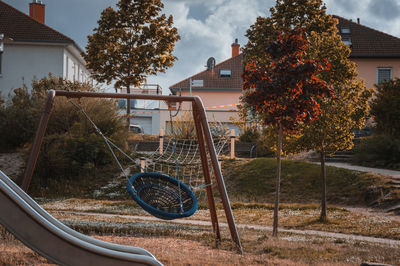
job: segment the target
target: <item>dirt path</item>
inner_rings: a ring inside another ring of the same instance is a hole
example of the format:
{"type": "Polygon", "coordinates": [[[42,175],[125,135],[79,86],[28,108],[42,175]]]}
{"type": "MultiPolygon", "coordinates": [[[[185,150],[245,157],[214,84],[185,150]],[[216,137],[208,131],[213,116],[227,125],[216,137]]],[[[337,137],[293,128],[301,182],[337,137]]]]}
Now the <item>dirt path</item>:
{"type": "Polygon", "coordinates": [[[363,172],[367,172],[384,175],[391,176],[397,179],[400,179],[400,171],[390,170],[386,169],[374,168],[361,166],[353,165],[348,163],[332,162],[326,162],[326,165],[341,168],[363,172]]]}
{"type": "MultiPolygon", "coordinates": [[[[303,230],[289,229],[279,228],[279,232],[283,232],[296,234],[303,235],[307,235],[324,237],[338,239],[342,239],[356,241],[360,241],[378,244],[383,244],[388,245],[394,247],[400,247],[400,240],[395,240],[383,238],[371,237],[358,235],[338,233],[321,231],[311,230],[303,230]]],[[[136,220],[146,221],[159,222],[160,220],[154,217],[143,216],[121,215],[115,214],[93,213],[82,212],[64,211],[59,211],[59,213],[78,215],[93,216],[98,216],[116,218],[126,218],[136,220]]],[[[193,220],[176,219],[172,221],[164,221],[168,223],[187,225],[191,225],[204,226],[211,227],[211,223],[207,221],[193,220]]],[[[237,229],[253,229],[263,231],[272,231],[272,226],[265,226],[245,224],[237,224],[237,229]]],[[[219,223],[221,227],[228,227],[228,223],[219,223]]]]}

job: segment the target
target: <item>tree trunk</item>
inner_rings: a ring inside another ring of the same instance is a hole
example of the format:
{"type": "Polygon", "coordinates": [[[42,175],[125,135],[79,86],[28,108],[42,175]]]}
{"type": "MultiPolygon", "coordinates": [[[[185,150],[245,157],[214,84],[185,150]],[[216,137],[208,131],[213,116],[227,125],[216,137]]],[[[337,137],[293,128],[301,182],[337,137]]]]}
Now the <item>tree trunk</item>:
{"type": "MultiPolygon", "coordinates": [[[[131,100],[129,99],[127,99],[127,127],[129,132],[130,126],[130,122],[131,106],[131,100]]],[[[127,94],[130,94],[130,87],[128,84],[127,89],[127,94]]]]}
{"type": "Polygon", "coordinates": [[[327,221],[326,202],[326,177],[325,158],[325,153],[320,151],[321,174],[322,191],[321,200],[321,208],[320,221],[324,222],[327,221]]]}
{"type": "Polygon", "coordinates": [[[279,124],[278,138],[277,155],[277,173],[275,191],[275,204],[274,208],[273,225],[273,236],[277,238],[278,232],[278,214],[279,206],[280,186],[281,166],[281,160],[282,140],[282,126],[283,125],[279,124]]]}

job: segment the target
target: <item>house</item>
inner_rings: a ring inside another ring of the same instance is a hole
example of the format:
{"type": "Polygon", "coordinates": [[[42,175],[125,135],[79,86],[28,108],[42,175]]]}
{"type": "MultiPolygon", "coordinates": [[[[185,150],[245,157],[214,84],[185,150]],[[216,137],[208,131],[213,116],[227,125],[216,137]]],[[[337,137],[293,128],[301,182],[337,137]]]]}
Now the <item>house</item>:
{"type": "Polygon", "coordinates": [[[179,82],[169,87],[170,91],[175,95],[187,96],[192,95],[200,96],[206,109],[209,122],[215,121],[222,122],[232,129],[236,128],[231,121],[231,117],[237,118],[237,106],[240,102],[239,98],[242,94],[242,88],[243,78],[242,80],[243,69],[242,62],[243,58],[243,54],[239,52],[240,44],[239,46],[237,38],[232,45],[232,57],[218,64],[215,63],[215,59],[211,56],[207,61],[207,68],[203,71],[179,82]]]}
{"type": "MultiPolygon", "coordinates": [[[[229,117],[235,116],[236,112],[235,104],[239,103],[239,97],[241,96],[242,78],[241,76],[243,71],[242,61],[243,55],[239,53],[239,45],[236,40],[232,47],[232,57],[216,65],[213,64],[213,58],[208,59],[207,69],[175,84],[170,87],[171,92],[176,95],[196,95],[201,97],[206,108],[209,119],[214,116],[217,120],[231,125],[229,117]]],[[[333,16],[339,20],[338,29],[344,43],[350,46],[351,50],[350,59],[357,64],[359,78],[364,79],[368,88],[373,88],[375,84],[380,83],[385,80],[399,77],[400,73],[400,38],[395,37],[360,24],[359,18],[356,23],[338,16],[333,16]]]]}
{"type": "Polygon", "coordinates": [[[29,5],[29,16],[24,13],[1,1],[0,2],[0,91],[3,97],[7,97],[10,92],[15,88],[25,85],[30,89],[32,80],[47,77],[51,72],[53,76],[63,77],[68,80],[81,82],[90,81],[90,73],[86,68],[84,58],[81,56],[82,50],[72,39],[53,29],[45,24],[45,5],[40,1],[34,0],[29,5]]]}
{"type": "Polygon", "coordinates": [[[364,79],[368,88],[373,88],[374,84],[378,84],[385,80],[389,79],[398,78],[400,75],[400,38],[384,33],[361,24],[358,18],[356,23],[338,16],[334,16],[339,20],[338,29],[344,43],[349,45],[351,49],[350,59],[357,64],[357,69],[359,77],[364,79]]]}

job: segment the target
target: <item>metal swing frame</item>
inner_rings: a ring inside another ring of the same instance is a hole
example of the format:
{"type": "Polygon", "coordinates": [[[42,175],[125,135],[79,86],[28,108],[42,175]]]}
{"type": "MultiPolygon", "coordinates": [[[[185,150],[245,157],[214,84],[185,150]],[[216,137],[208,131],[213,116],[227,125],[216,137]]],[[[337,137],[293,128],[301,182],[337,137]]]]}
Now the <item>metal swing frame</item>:
{"type": "Polygon", "coordinates": [[[212,167],[217,182],[216,182],[221,199],[233,243],[234,243],[238,253],[242,253],[242,247],[234,219],[230,203],[222,173],[218,163],[217,155],[206,115],[205,109],[200,97],[196,96],[175,96],[153,95],[130,94],[108,93],[62,91],[50,90],[48,94],[37,130],[25,171],[23,179],[20,183],[23,190],[27,192],[31,181],[47,126],[52,110],[54,103],[55,96],[63,96],[69,98],[99,98],[130,99],[153,100],[165,101],[169,103],[179,102],[180,103],[187,102],[191,103],[193,112],[193,118],[195,123],[196,133],[198,139],[202,166],[205,182],[212,227],[217,247],[221,241],[221,237],[212,188],[211,183],[211,179],[207,157],[207,148],[209,153],[212,167]]]}

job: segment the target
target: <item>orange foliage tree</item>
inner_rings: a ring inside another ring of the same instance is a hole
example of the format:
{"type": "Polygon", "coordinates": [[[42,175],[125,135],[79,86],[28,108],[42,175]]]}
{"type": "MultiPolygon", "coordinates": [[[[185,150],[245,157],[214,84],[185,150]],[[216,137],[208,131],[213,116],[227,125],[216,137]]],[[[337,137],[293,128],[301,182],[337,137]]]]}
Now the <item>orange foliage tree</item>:
{"type": "Polygon", "coordinates": [[[273,229],[273,236],[277,236],[280,181],[282,140],[282,135],[296,132],[301,124],[310,123],[320,115],[321,109],[318,103],[318,99],[322,97],[333,97],[333,91],[331,86],[316,76],[322,71],[329,71],[330,65],[328,61],[323,59],[307,59],[306,51],[309,44],[306,38],[304,29],[296,28],[285,32],[277,33],[275,38],[271,41],[263,51],[271,60],[263,65],[254,61],[247,62],[243,76],[244,81],[243,86],[244,93],[242,100],[252,113],[258,117],[266,126],[272,126],[278,130],[277,161],[277,172],[273,229]]]}

